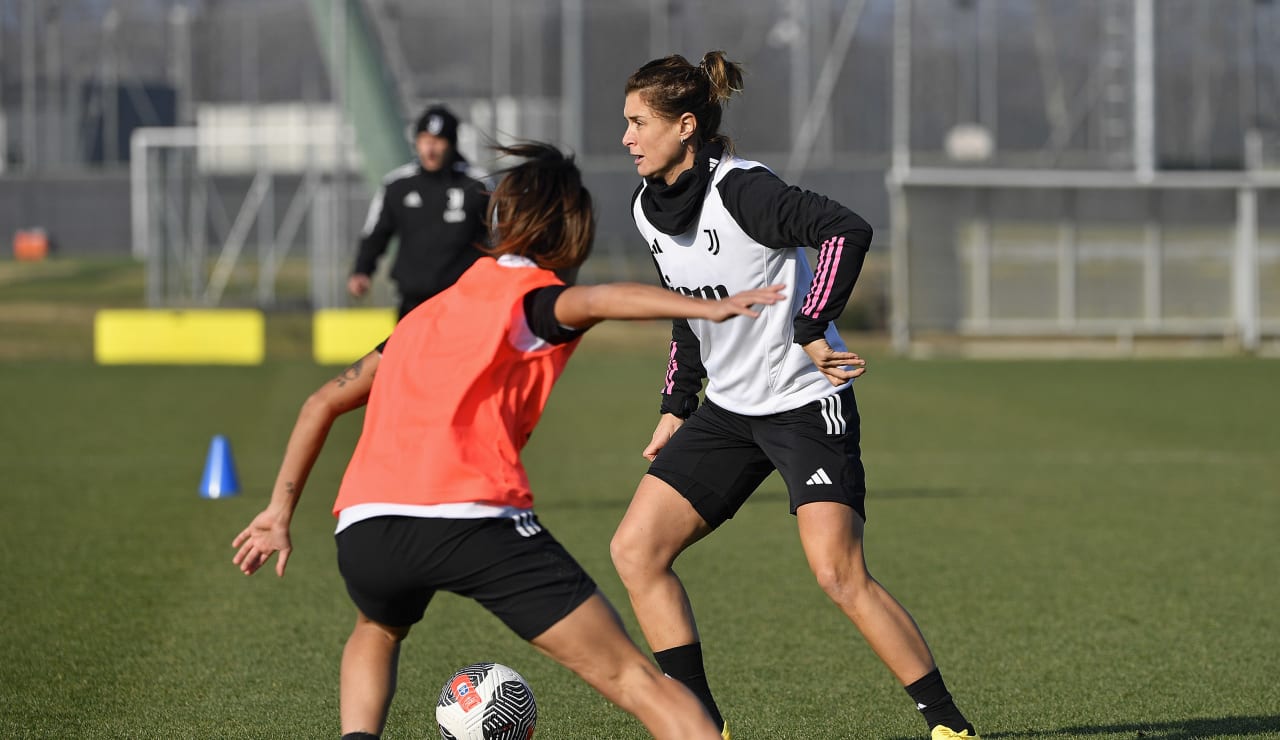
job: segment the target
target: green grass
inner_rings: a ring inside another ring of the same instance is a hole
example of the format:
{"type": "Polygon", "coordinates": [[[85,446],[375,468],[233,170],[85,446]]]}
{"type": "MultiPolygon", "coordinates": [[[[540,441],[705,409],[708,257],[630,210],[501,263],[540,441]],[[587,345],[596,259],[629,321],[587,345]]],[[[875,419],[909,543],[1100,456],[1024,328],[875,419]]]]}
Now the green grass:
{"type": "MultiPolygon", "coordinates": [[[[1163,739],[1280,737],[1280,592],[1274,570],[1280,561],[1280,361],[1253,359],[1098,361],[914,361],[894,358],[870,342],[871,372],[858,386],[870,487],[868,555],[873,573],[910,609],[929,639],[956,698],[987,738],[1163,739]]],[[[298,405],[309,391],[337,371],[285,356],[253,368],[95,367],[68,350],[68,357],[0,360],[0,472],[0,738],[336,738],[338,658],[354,615],[335,566],[329,505],[360,426],[359,413],[338,422],[296,518],[294,555],[283,581],[266,571],[247,579],[230,564],[230,540],[264,503],[298,405]],[[245,493],[211,502],[196,492],[212,435],[229,436],[245,493]]],[[[813,582],[803,559],[781,484],[773,477],[728,526],[688,552],[679,565],[698,610],[712,683],[739,739],[922,738],[923,725],[903,691],[813,582]]],[[[664,346],[653,326],[606,326],[590,334],[559,386],[526,454],[542,520],[589,569],[639,636],[607,553],[608,540],[645,465],[639,454],[651,431],[664,346]]],[[[387,739],[431,737],[434,697],[454,668],[482,659],[508,662],[530,679],[542,711],[538,737],[556,739],[643,738],[643,729],[471,603],[444,594],[406,644],[387,739]]],[[[0,305],[0,334],[12,324],[0,305]]]]}

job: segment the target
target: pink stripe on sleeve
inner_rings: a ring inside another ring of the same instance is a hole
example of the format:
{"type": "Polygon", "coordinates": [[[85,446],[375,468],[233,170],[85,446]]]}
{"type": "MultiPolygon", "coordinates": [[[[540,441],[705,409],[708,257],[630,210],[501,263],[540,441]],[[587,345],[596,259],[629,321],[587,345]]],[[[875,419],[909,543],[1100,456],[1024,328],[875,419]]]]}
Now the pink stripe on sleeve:
{"type": "Polygon", "coordinates": [[[800,314],[807,316],[822,289],[822,281],[826,273],[826,265],[830,258],[831,253],[829,248],[832,240],[827,240],[820,249],[817,262],[811,284],[800,314]]]}
{"type": "Polygon", "coordinates": [[[844,244],[844,237],[834,237],[823,244],[820,253],[818,264],[818,270],[810,290],[810,293],[802,310],[802,314],[816,319],[827,304],[835,281],[835,276],[839,266],[844,244]]]}
{"type": "Polygon", "coordinates": [[[666,376],[665,383],[663,391],[664,395],[670,395],[674,389],[674,379],[678,366],[676,358],[677,346],[677,342],[671,341],[669,360],[666,376]]]}

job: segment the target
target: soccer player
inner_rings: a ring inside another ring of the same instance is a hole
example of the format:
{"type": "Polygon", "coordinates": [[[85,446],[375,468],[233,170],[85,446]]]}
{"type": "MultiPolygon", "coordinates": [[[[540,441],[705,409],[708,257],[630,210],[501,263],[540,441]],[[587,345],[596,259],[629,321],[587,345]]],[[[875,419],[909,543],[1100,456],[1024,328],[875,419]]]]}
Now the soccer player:
{"type": "Polygon", "coordinates": [[[363,429],[334,504],[338,565],[359,614],[342,656],[340,679],[341,728],[347,740],[375,738],[382,732],[394,690],[399,647],[439,589],[474,598],[523,638],[570,669],[614,703],[637,717],[656,738],[720,738],[719,731],[696,698],[678,682],[665,677],[627,636],[615,612],[590,577],[538,521],[520,452],[538,421],[553,386],[586,329],[604,319],[693,317],[712,322],[758,314],[750,307],[779,301],[779,286],[762,287],[714,300],[694,299],[652,286],[629,284],[567,287],[552,271],[577,267],[586,259],[594,236],[592,201],[575,164],[552,146],[530,143],[499,150],[528,160],[508,171],[492,195],[489,222],[495,225],[492,247],[454,285],[407,314],[384,344],[319,389],[305,401],[290,437],[269,504],[233,541],[235,564],[251,575],[277,553],[276,573],[282,577],[291,554],[290,519],[331,426],[339,415],[368,404],[363,429]]]}
{"type": "Polygon", "coordinates": [[[632,198],[633,217],[667,288],[687,295],[724,296],[782,281],[789,300],[763,308],[759,321],[716,324],[696,319],[674,321],[659,424],[643,454],[652,462],[611,542],[611,553],[648,643],[665,673],[689,685],[730,737],[705,677],[701,644],[687,593],[672,566],[681,552],[727,522],[774,469],[784,478],[806,558],[821,587],[853,623],[917,704],[935,739],[977,736],[974,728],[954,704],[913,617],[868,573],[863,550],[865,481],[859,446],[859,421],[852,381],[865,372],[865,361],[846,348],[833,323],[850,296],[872,237],[871,227],[853,211],[821,195],[788,186],[762,164],[736,157],[731,140],[719,131],[724,101],[743,88],[741,68],[714,50],[695,65],[678,55],[650,61],[631,75],[625,85],[625,133],[622,140],[643,180],[632,198]],[[817,248],[816,271],[806,261],[804,245],[817,248]],[[699,407],[698,392],[706,378],[705,402],[699,407]]]}

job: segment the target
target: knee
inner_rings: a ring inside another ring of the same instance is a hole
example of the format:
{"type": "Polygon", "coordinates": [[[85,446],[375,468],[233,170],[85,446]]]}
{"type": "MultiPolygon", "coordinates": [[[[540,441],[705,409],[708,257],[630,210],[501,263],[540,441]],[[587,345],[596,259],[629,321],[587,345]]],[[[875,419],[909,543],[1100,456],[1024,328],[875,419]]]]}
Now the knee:
{"type": "Polygon", "coordinates": [[[871,579],[865,569],[855,567],[849,563],[832,561],[811,564],[812,571],[819,586],[835,603],[844,604],[854,603],[869,592],[871,579]]]}
{"type": "Polygon", "coordinates": [[[624,584],[637,582],[653,576],[670,567],[671,561],[659,547],[643,534],[623,526],[616,531],[610,543],[610,555],[615,568],[624,584]]]}
{"type": "Polygon", "coordinates": [[[632,533],[624,528],[618,528],[610,542],[610,556],[615,569],[624,583],[637,577],[643,565],[644,558],[638,554],[640,550],[640,544],[632,533]]]}

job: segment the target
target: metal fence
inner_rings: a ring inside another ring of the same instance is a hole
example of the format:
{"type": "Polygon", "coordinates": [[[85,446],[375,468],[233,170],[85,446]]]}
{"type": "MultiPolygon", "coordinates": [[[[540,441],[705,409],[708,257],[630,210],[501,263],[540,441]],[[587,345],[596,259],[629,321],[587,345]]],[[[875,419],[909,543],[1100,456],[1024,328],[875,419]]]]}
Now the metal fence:
{"type": "MultiPolygon", "coordinates": [[[[1050,196],[1017,194],[1021,186],[940,190],[906,175],[928,169],[1146,173],[1181,171],[1239,172],[1273,166],[1280,149],[1280,3],[1251,0],[740,0],[365,0],[407,121],[426,101],[448,101],[469,119],[468,151],[483,161],[483,143],[517,135],[551,139],[576,151],[600,203],[600,234],[591,276],[644,278],[650,266],[637,248],[625,205],[636,180],[620,145],[622,82],[644,60],[676,51],[696,60],[705,50],[723,49],[747,69],[746,91],[731,102],[724,123],[742,151],[793,181],[854,206],[877,228],[876,256],[883,258],[896,227],[928,234],[934,200],[940,213],[956,212],[957,229],[940,248],[960,264],[981,240],[983,206],[996,215],[1017,198],[1049,197],[1061,203],[1028,229],[991,222],[993,286],[1000,286],[1006,243],[1036,242],[1035,250],[1058,249],[1062,219],[1085,218],[1095,195],[1067,187],[1050,196]],[[891,183],[925,185],[910,209],[892,200],[884,178],[892,171],[891,183]],[[1258,143],[1252,164],[1247,139],[1258,143]]],[[[0,192],[42,193],[39,207],[0,206],[0,231],[27,226],[34,212],[68,252],[89,251],[92,236],[72,227],[76,209],[62,206],[60,177],[117,182],[130,157],[129,136],[140,127],[199,125],[202,111],[281,104],[333,109],[343,70],[327,68],[308,0],[13,0],[0,4],[0,192]]],[[[994,293],[971,304],[916,305],[923,295],[968,292],[979,283],[959,267],[946,284],[893,294],[901,328],[947,327],[958,332],[978,326],[965,311],[990,305],[988,319],[1040,317],[1044,310],[994,293]]],[[[1138,197],[1141,216],[1099,238],[1146,249],[1151,213],[1165,243],[1183,230],[1175,218],[1186,210],[1150,193],[1138,197]]],[[[1084,261],[1074,274],[1114,271],[1112,301],[1132,301],[1124,260],[1090,262],[1090,225],[1079,221],[1084,261]]],[[[1160,291],[1161,312],[1175,298],[1219,305],[1218,287],[1193,281],[1160,291]]],[[[1054,305],[1094,305],[1097,286],[1085,281],[1054,305]]],[[[1259,199],[1259,256],[1268,256],[1270,194],[1259,199]]],[[[1234,240],[1234,219],[1204,224],[1219,242],[1234,240]]],[[[267,253],[256,226],[247,230],[241,254],[267,253]]],[[[354,250],[356,218],[335,227],[354,250]]],[[[1142,283],[1165,285],[1179,270],[1171,266],[1142,283]]],[[[1270,305],[1271,283],[1260,278],[1259,304],[1270,305]]],[[[357,203],[369,195],[357,182],[344,192],[357,203]]],[[[1151,290],[1146,289],[1139,318],[1151,315],[1151,290]]],[[[280,225],[284,212],[263,216],[280,225]]]]}

